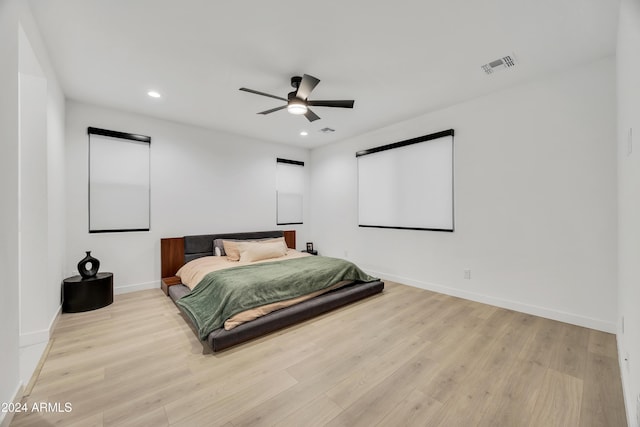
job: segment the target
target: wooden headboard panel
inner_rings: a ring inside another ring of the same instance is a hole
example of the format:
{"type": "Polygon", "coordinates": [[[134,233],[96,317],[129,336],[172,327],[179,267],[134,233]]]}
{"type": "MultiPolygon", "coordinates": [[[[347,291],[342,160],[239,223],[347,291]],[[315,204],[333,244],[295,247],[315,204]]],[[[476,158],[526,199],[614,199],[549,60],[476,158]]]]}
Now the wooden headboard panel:
{"type": "Polygon", "coordinates": [[[287,247],[292,249],[296,249],[296,231],[294,230],[285,230],[283,231],[285,240],[287,247]]]}
{"type": "MultiPolygon", "coordinates": [[[[179,269],[184,264],[185,252],[185,248],[184,237],[178,237],[174,238],[161,238],[161,278],[166,278],[174,276],[179,269]]],[[[285,230],[283,233],[287,247],[294,249],[296,248],[296,230],[285,230]]]]}
{"type": "Polygon", "coordinates": [[[172,277],[184,263],[184,239],[182,236],[177,238],[165,238],[161,239],[161,278],[172,277]]]}

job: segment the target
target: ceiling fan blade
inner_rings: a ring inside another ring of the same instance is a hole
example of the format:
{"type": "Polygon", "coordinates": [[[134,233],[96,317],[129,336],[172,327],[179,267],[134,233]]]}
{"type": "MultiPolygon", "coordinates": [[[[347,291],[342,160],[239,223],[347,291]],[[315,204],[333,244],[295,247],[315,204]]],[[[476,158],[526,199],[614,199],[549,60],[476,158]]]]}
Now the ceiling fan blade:
{"type": "Polygon", "coordinates": [[[321,118],[315,114],[315,113],[308,109],[306,113],[304,114],[307,119],[311,122],[312,122],[321,118]]]}
{"type": "Polygon", "coordinates": [[[310,100],[306,102],[310,106],[332,107],[345,108],[353,108],[354,104],[354,100],[318,100],[312,101],[310,100]]]}
{"type": "Polygon", "coordinates": [[[287,105],[282,106],[278,107],[268,110],[257,113],[258,114],[262,114],[264,115],[287,108],[287,105]]]}
{"type": "Polygon", "coordinates": [[[320,80],[310,75],[304,74],[297,90],[296,97],[299,99],[306,100],[310,94],[312,90],[316,87],[320,80]]]}
{"type": "Polygon", "coordinates": [[[258,91],[242,87],[239,90],[255,94],[273,98],[284,101],[288,101],[287,99],[277,96],[258,91]]]}

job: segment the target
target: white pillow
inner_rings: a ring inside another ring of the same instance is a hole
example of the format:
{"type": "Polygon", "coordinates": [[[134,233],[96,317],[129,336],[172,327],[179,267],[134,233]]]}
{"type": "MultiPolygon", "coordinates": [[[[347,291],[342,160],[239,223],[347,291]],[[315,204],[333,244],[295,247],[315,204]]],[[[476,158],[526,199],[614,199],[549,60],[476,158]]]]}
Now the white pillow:
{"type": "Polygon", "coordinates": [[[281,257],[287,254],[287,247],[281,240],[276,242],[238,242],[238,247],[240,254],[240,262],[250,262],[281,257]]]}

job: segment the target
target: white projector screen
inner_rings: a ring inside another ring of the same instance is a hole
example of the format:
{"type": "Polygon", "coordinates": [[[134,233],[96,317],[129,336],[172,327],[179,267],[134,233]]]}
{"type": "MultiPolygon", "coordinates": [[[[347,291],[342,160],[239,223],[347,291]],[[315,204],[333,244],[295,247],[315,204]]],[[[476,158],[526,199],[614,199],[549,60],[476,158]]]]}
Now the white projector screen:
{"type": "Polygon", "coordinates": [[[358,206],[359,226],[364,227],[391,228],[421,230],[454,231],[453,180],[453,129],[445,131],[362,151],[356,153],[358,172],[358,206]]]}
{"type": "Polygon", "coordinates": [[[150,227],[150,141],[149,137],[93,128],[89,128],[89,233],[136,231],[148,231],[150,227]]]}

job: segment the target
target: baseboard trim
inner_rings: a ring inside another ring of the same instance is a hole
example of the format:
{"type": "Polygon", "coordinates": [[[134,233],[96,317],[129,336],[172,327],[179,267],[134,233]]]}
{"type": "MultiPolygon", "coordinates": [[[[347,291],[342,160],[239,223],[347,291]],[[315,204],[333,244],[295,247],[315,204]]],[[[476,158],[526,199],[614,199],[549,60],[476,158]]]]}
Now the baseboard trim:
{"type": "Polygon", "coordinates": [[[62,303],[58,308],[56,314],[50,323],[49,328],[49,339],[50,339],[52,334],[56,327],[62,313],[62,303]]]}
{"type": "Polygon", "coordinates": [[[49,341],[50,329],[44,329],[42,330],[36,331],[20,334],[19,340],[19,344],[20,348],[23,348],[49,341]]]}
{"type": "Polygon", "coordinates": [[[160,288],[160,280],[155,281],[137,284],[121,286],[114,288],[114,294],[119,295],[117,294],[122,294],[134,292],[144,290],[151,289],[160,288]]]}
{"type": "Polygon", "coordinates": [[[363,269],[369,274],[381,278],[423,289],[482,303],[516,311],[562,322],[610,333],[616,333],[616,323],[566,312],[504,299],[458,289],[443,285],[415,280],[409,278],[368,269],[363,269]]]}
{"type": "MultiPolygon", "coordinates": [[[[0,427],[9,427],[12,421],[14,416],[14,412],[8,412],[4,413],[0,412],[0,427]]],[[[21,402],[23,395],[24,386],[20,383],[14,395],[12,402],[15,404],[17,404],[21,402]]]]}
{"type": "Polygon", "coordinates": [[[51,338],[61,314],[62,307],[61,304],[51,320],[47,329],[23,334],[19,335],[20,363],[21,367],[20,372],[21,381],[25,382],[29,379],[27,388],[25,393],[29,393],[34,381],[34,377],[37,378],[50,348],[52,342],[51,338]],[[35,369],[29,373],[22,371],[33,365],[35,369]],[[44,346],[42,350],[38,348],[44,346]]]}
{"type": "Polygon", "coordinates": [[[37,331],[29,332],[20,334],[19,340],[19,344],[20,348],[22,348],[47,342],[50,341],[49,340],[61,313],[62,306],[60,305],[56,313],[53,317],[49,323],[48,328],[37,331]]]}
{"type": "Polygon", "coordinates": [[[625,409],[628,426],[633,426],[632,420],[634,415],[632,410],[635,408],[635,404],[628,382],[627,384],[629,374],[628,365],[625,360],[625,351],[620,334],[620,330],[616,335],[616,341],[618,353],[618,360],[623,394],[623,398],[625,405],[625,409]]]}
{"type": "Polygon", "coordinates": [[[50,351],[54,341],[52,339],[48,342],[46,347],[41,355],[37,365],[32,374],[29,382],[26,387],[23,391],[23,396],[28,397],[31,393],[34,386],[39,376],[45,361],[50,351]]]}

